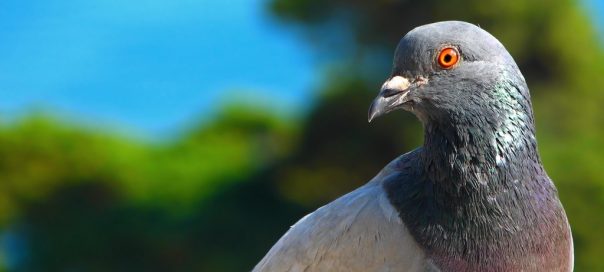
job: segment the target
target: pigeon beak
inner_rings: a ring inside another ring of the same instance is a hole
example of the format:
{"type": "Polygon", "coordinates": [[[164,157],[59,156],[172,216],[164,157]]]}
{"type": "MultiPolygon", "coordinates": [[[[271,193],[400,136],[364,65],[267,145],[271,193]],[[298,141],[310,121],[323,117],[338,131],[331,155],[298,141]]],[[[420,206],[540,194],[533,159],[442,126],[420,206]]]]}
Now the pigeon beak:
{"type": "Polygon", "coordinates": [[[374,100],[369,109],[368,118],[369,123],[376,118],[399,108],[399,106],[407,101],[406,97],[412,84],[407,78],[400,76],[394,76],[384,83],[377,98],[374,100]]]}

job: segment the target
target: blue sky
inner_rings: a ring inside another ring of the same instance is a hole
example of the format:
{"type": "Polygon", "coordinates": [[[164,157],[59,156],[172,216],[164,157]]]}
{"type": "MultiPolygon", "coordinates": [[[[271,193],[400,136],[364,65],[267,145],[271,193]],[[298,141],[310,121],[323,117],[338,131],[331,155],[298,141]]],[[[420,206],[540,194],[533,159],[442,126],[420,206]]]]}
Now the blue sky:
{"type": "MultiPolygon", "coordinates": [[[[296,110],[302,109],[312,101],[311,86],[316,84],[316,67],[311,50],[291,28],[279,26],[270,21],[264,8],[264,0],[173,0],[87,1],[1,0],[0,5],[0,118],[19,116],[40,109],[50,111],[60,116],[90,124],[120,128],[147,135],[165,135],[201,118],[209,118],[223,102],[257,100],[281,109],[296,110]]],[[[598,24],[603,27],[604,1],[585,0],[598,24]]]]}
{"type": "Polygon", "coordinates": [[[306,91],[313,82],[314,74],[309,50],[296,34],[269,21],[262,0],[216,0],[200,1],[188,0],[122,1],[86,1],[2,0],[0,6],[0,116],[15,116],[42,109],[76,120],[126,128],[134,132],[159,133],[175,129],[212,113],[225,101],[261,100],[281,108],[295,108],[311,99],[306,91]]]}

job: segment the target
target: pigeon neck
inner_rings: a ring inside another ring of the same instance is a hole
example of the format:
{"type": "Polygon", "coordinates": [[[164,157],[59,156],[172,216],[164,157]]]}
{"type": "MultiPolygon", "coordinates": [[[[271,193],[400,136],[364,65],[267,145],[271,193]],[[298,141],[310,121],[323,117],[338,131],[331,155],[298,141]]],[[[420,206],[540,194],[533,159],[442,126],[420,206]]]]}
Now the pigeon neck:
{"type": "Polygon", "coordinates": [[[527,91],[525,85],[520,87],[510,84],[508,80],[497,84],[491,92],[495,94],[486,104],[483,108],[462,109],[424,122],[425,138],[423,151],[421,157],[425,177],[437,183],[443,182],[447,184],[454,183],[457,187],[469,183],[473,186],[495,182],[507,182],[511,179],[517,179],[521,176],[532,175],[536,173],[523,173],[520,169],[527,169],[529,163],[535,166],[538,172],[543,171],[537,150],[533,117],[527,91]]]}
{"type": "Polygon", "coordinates": [[[515,163],[526,163],[527,160],[538,163],[539,159],[536,147],[536,141],[532,131],[520,131],[516,127],[490,128],[485,128],[478,124],[464,124],[428,125],[425,129],[423,160],[428,163],[439,165],[448,170],[473,170],[504,169],[516,166],[515,163]],[[517,129],[517,133],[509,132],[517,129]]]}
{"type": "Polygon", "coordinates": [[[491,115],[493,119],[449,120],[439,123],[429,123],[425,125],[425,144],[409,160],[416,159],[418,168],[409,172],[405,169],[385,185],[391,199],[412,234],[428,255],[438,266],[448,271],[494,271],[521,270],[533,264],[531,258],[527,263],[519,262],[520,256],[529,256],[534,248],[548,249],[535,267],[547,266],[552,258],[568,248],[570,237],[566,228],[567,224],[554,187],[542,167],[538,156],[530,112],[512,122],[495,122],[496,115],[509,121],[511,111],[505,114],[491,115]],[[559,237],[555,241],[550,237],[559,237]]]}

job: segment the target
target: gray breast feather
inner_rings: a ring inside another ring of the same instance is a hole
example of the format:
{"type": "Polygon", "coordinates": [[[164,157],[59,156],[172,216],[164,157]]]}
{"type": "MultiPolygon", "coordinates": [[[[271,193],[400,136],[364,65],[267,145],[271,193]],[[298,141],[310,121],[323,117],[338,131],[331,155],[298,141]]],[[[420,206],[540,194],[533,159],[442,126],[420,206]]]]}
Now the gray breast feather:
{"type": "Polygon", "coordinates": [[[424,255],[404,225],[395,209],[391,205],[381,185],[382,173],[367,184],[348,194],[322,207],[298,221],[273,247],[252,271],[422,271],[426,269],[424,255]]]}

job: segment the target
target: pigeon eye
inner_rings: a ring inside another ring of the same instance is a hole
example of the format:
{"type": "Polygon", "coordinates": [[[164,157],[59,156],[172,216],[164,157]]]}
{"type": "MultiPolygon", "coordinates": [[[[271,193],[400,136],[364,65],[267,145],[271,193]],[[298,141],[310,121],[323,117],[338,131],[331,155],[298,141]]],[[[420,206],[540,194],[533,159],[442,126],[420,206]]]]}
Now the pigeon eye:
{"type": "Polygon", "coordinates": [[[441,50],[439,55],[438,58],[438,63],[441,67],[445,69],[449,69],[453,67],[459,60],[459,55],[458,51],[454,48],[449,47],[441,50]]]}

